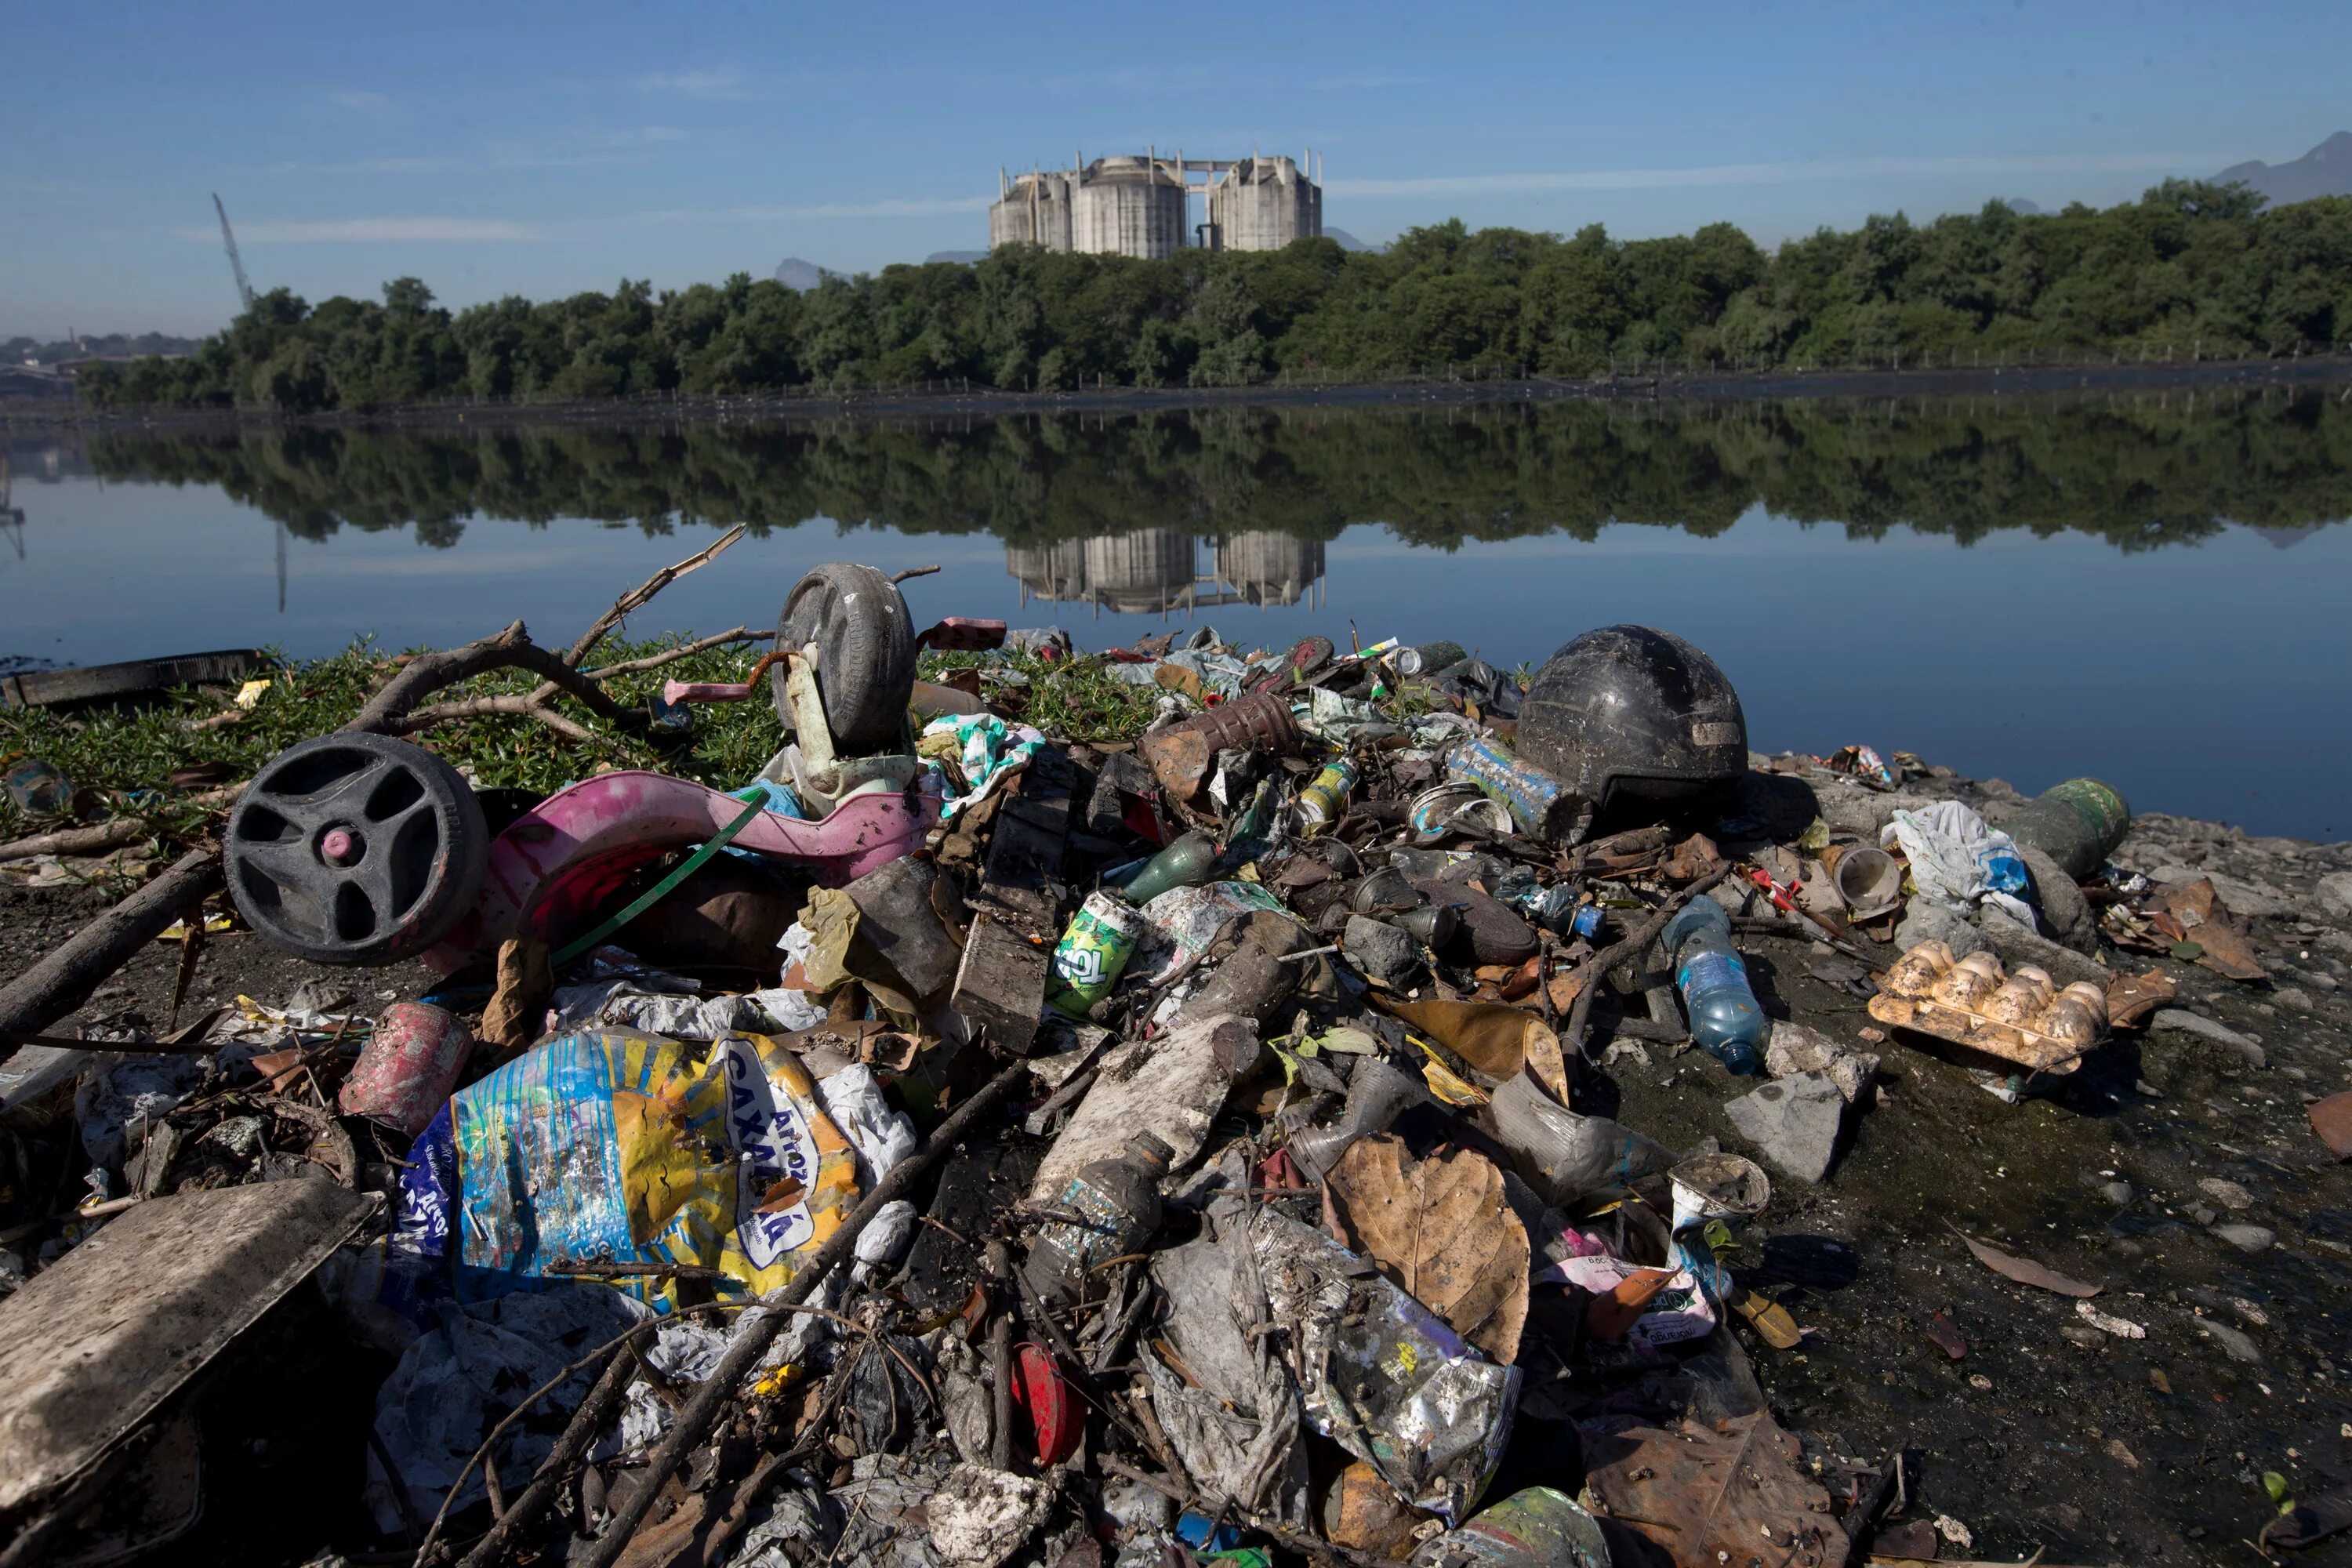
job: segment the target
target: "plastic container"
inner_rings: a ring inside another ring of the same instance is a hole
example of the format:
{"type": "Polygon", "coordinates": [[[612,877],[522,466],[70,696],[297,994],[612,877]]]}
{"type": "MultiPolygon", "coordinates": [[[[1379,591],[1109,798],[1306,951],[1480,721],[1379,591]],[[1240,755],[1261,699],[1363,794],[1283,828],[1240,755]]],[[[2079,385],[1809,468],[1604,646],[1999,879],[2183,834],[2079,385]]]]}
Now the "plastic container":
{"type": "Polygon", "coordinates": [[[1675,918],[1665,932],[1665,943],[1694,1039],[1734,1073],[1752,1074],[1758,1071],[1769,1023],[1757,1002],[1741,958],[1732,942],[1728,914],[1717,901],[1704,896],[1693,900],[1675,918]]]}
{"type": "Polygon", "coordinates": [[[1574,815],[1575,800],[1565,794],[1561,781],[1491,740],[1482,739],[1463,743],[1446,758],[1449,779],[1473,784],[1506,807],[1519,833],[1537,837],[1554,837],[1574,815]]]}
{"type": "Polygon", "coordinates": [[[1439,641],[1399,650],[1390,658],[1390,663],[1399,675],[1405,678],[1433,677],[1465,660],[1468,653],[1459,644],[1449,641],[1439,641]]]}
{"type": "Polygon", "coordinates": [[[1538,1487],[1522,1490],[1473,1516],[1466,1523],[1431,1541],[1413,1555],[1414,1563],[1444,1563],[1480,1568],[1610,1568],[1612,1558],[1608,1542],[1594,1517],[1567,1495],[1552,1488],[1538,1487]]]}
{"type": "Polygon", "coordinates": [[[1121,889],[1122,896],[1138,907],[1175,888],[1200,885],[1210,879],[1216,858],[1215,846],[1205,835],[1188,831],[1150,858],[1121,889]]]}
{"type": "Polygon", "coordinates": [[[1082,1216],[1082,1223],[1057,1219],[1040,1229],[1023,1265],[1027,1280],[1045,1300],[1058,1303],[1077,1300],[1086,1294],[1094,1269],[1104,1262],[1137,1251],[1158,1229],[1162,1216],[1159,1184],[1167,1176],[1174,1153],[1170,1145],[1156,1135],[1143,1131],[1129,1141],[1120,1158],[1098,1160],[1085,1166],[1064,1185],[1056,1203],[1082,1216]]]}
{"type": "Polygon", "coordinates": [[[2129,829],[2132,813],[2126,801],[2114,787],[2093,778],[2073,778],[2052,787],[2000,826],[2019,845],[2043,852],[2077,882],[2089,879],[2113,852],[2129,829]]]}

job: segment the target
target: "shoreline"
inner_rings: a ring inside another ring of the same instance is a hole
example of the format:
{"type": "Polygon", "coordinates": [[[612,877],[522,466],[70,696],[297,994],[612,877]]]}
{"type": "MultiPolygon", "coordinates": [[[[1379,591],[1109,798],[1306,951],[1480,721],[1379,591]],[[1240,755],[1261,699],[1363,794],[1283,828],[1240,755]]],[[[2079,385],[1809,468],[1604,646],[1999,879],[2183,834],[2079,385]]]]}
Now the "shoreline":
{"type": "Polygon", "coordinates": [[[205,432],[252,429],[360,429],[432,430],[561,425],[655,426],[706,421],[779,423],[940,416],[971,419],[1038,414],[1160,414],[1229,408],[1454,406],[1562,402],[1705,403],[1900,396],[1998,396],[2035,394],[2346,387],[2352,395],[2352,354],[2277,360],[1969,368],[1672,373],[1650,376],[1608,375],[1578,379],[1437,380],[1305,385],[1272,384],[1234,388],[1112,388],[1043,393],[958,390],[697,397],[667,395],[562,402],[415,405],[388,409],[292,416],[214,408],[105,414],[54,404],[0,406],[0,430],[72,429],[205,432]]]}

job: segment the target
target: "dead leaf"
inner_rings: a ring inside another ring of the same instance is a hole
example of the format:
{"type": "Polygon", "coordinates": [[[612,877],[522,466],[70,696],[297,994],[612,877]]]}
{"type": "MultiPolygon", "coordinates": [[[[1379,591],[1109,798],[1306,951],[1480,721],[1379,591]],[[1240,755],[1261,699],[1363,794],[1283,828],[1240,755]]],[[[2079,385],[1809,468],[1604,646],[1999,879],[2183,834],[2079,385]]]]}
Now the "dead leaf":
{"type": "Polygon", "coordinates": [[[1676,1563],[1843,1563],[1851,1542],[1831,1516],[1830,1494],[1797,1469],[1800,1444],[1764,1413],[1724,1422],[1720,1431],[1686,1420],[1675,1431],[1603,1421],[1584,1427],[1588,1469],[1585,1490],[1599,1515],[1616,1518],[1651,1541],[1676,1563]]]}
{"type": "Polygon", "coordinates": [[[1321,1510],[1325,1537],[1339,1546],[1402,1562],[1418,1544],[1413,1530],[1430,1516],[1411,1508],[1385,1483],[1372,1466],[1360,1459],[1349,1465],[1331,1483],[1321,1510]]]}
{"type": "Polygon", "coordinates": [[[1560,1102],[1566,1104],[1571,1095],[1558,1037],[1538,1013],[1503,1004],[1434,1000],[1402,1002],[1375,994],[1373,999],[1383,1010],[1424,1032],[1482,1074],[1500,1082],[1526,1068],[1560,1102]]]}
{"type": "Polygon", "coordinates": [[[2173,982],[2159,970],[2153,969],[2139,976],[2119,976],[2107,983],[2106,1000],[2110,1027],[2127,1027],[2137,1024],[2149,1014],[2175,999],[2177,989],[2173,982]]]}
{"type": "Polygon", "coordinates": [[[2192,940],[2202,950],[2195,961],[2201,966],[2235,981],[2251,982],[2267,977],[2248,940],[2229,922],[2217,919],[2193,928],[2192,940]]]}
{"type": "Polygon", "coordinates": [[[1490,1161],[1469,1150],[1451,1150],[1415,1161],[1401,1139],[1386,1134],[1363,1138],[1349,1148],[1324,1184],[1340,1242],[1370,1258],[1381,1272],[1500,1364],[1514,1363],[1528,1310],[1530,1246],[1524,1228],[1505,1200],[1502,1175],[1490,1161]]]}
{"type": "Polygon", "coordinates": [[[2013,1281],[2074,1298],[2088,1299],[2103,1292],[2103,1285],[2085,1284],[2033,1261],[2003,1252],[1955,1230],[1979,1262],[2013,1281]]]}

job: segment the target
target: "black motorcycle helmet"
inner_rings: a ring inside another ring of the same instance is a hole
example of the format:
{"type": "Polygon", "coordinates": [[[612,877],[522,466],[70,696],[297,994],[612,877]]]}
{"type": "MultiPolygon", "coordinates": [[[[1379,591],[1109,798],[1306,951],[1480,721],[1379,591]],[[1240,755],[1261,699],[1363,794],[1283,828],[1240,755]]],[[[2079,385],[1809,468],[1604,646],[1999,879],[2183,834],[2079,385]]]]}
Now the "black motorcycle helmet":
{"type": "Polygon", "coordinates": [[[1579,837],[1595,815],[1625,796],[1664,801],[1694,796],[1742,776],[1747,767],[1748,745],[1744,714],[1736,692],[1711,658],[1680,637],[1640,626],[1614,626],[1583,633],[1565,645],[1539,669],[1520,707],[1517,751],[1524,760],[1557,777],[1583,805],[1579,837]]]}

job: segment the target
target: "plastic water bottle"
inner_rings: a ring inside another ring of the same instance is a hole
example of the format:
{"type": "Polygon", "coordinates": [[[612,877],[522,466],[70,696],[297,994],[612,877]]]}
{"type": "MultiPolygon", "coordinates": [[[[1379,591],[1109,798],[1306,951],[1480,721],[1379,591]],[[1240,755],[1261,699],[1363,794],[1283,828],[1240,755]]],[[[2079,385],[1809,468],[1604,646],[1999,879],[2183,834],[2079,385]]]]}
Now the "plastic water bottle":
{"type": "Polygon", "coordinates": [[[1759,1069],[1761,1047],[1770,1026],[1749,985],[1743,961],[1732,942],[1728,914],[1714,899],[1703,896],[1692,900],[1675,918],[1665,932],[1665,943],[1694,1039],[1734,1073],[1753,1074],[1759,1069]]]}

